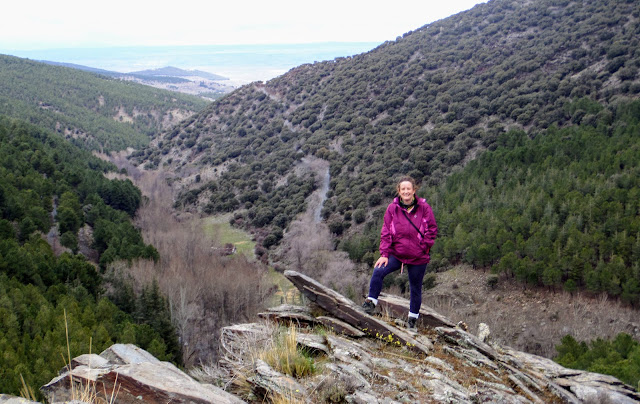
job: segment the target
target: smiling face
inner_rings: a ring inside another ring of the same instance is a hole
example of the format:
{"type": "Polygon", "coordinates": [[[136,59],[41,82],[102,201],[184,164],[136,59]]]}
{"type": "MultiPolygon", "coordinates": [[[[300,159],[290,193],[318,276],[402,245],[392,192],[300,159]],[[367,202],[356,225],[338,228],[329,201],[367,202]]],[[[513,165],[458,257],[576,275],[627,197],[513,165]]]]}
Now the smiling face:
{"type": "Polygon", "coordinates": [[[398,186],[398,193],[401,199],[404,204],[410,204],[413,200],[415,194],[415,190],[413,184],[409,181],[402,181],[398,186]]]}

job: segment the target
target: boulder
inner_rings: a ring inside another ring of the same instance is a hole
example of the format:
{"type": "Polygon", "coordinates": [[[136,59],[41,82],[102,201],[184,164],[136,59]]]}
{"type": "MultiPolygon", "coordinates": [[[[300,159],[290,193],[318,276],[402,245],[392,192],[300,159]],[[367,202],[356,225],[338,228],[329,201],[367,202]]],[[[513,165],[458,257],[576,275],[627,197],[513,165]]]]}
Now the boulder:
{"type": "Polygon", "coordinates": [[[233,404],[245,402],[213,385],[200,383],[195,380],[170,363],[160,361],[147,352],[133,345],[115,344],[99,355],[83,355],[73,359],[71,369],[64,368],[60,375],[40,389],[50,403],[67,402],[77,396],[77,391],[91,390],[95,396],[110,402],[114,396],[113,402],[126,404],[141,403],[210,403],[233,404]]]}
{"type": "Polygon", "coordinates": [[[484,323],[480,323],[478,326],[478,339],[482,342],[488,342],[490,335],[490,329],[488,325],[484,323]]]}

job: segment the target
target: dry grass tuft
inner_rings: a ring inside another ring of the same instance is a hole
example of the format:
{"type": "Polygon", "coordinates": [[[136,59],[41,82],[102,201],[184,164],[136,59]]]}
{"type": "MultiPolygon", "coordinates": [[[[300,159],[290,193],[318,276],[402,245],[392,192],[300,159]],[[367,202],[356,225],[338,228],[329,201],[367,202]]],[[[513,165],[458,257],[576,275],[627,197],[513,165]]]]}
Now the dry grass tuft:
{"type": "Polygon", "coordinates": [[[297,378],[308,377],[317,373],[320,369],[315,360],[300,348],[297,343],[299,332],[298,328],[293,324],[288,327],[278,327],[274,323],[265,321],[256,332],[247,331],[226,336],[234,341],[230,344],[223,346],[223,356],[216,365],[209,366],[205,365],[190,371],[191,376],[203,382],[215,384],[250,402],[258,401],[262,399],[278,403],[294,403],[302,402],[298,391],[278,395],[274,394],[264,397],[260,397],[264,392],[256,392],[250,378],[255,376],[256,363],[261,360],[278,372],[297,378]]]}
{"type": "Polygon", "coordinates": [[[259,359],[263,360],[274,369],[282,373],[298,378],[313,375],[316,371],[314,359],[304,353],[297,345],[298,331],[295,325],[291,324],[287,329],[287,333],[281,333],[272,341],[272,345],[265,350],[259,353],[259,359]]]}
{"type": "Polygon", "coordinates": [[[271,404],[306,404],[306,401],[302,398],[298,397],[294,392],[290,392],[283,394],[274,394],[269,397],[271,404]]]}
{"type": "Polygon", "coordinates": [[[20,376],[22,386],[20,389],[20,394],[22,398],[33,401],[37,401],[35,395],[35,393],[31,386],[27,385],[22,375],[21,373],[20,376]]]}
{"type": "MultiPolygon", "coordinates": [[[[106,392],[106,388],[103,383],[103,388],[104,398],[100,397],[99,396],[96,391],[96,386],[95,382],[84,382],[80,380],[74,381],[72,374],[72,360],[70,350],[68,323],[65,308],[64,312],[65,326],[65,332],[67,348],[67,356],[68,360],[63,357],[64,360],[69,373],[69,378],[71,393],[70,393],[72,401],[78,401],[91,404],[114,404],[120,387],[117,384],[117,374],[116,376],[113,388],[110,395],[106,392]]],[[[89,355],[91,355],[92,340],[90,339],[89,345],[90,349],[89,355]]]]}
{"type": "Polygon", "coordinates": [[[352,381],[338,377],[333,374],[327,374],[318,384],[316,388],[316,396],[320,402],[327,403],[344,403],[347,395],[351,394],[358,388],[352,381]]]}

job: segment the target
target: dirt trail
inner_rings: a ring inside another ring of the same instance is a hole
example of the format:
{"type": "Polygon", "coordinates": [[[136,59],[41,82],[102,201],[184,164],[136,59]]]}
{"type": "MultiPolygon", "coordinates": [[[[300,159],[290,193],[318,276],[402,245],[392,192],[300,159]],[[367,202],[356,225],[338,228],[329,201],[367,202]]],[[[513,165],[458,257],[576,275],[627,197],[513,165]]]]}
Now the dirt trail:
{"type": "Polygon", "coordinates": [[[296,168],[296,170],[299,174],[306,170],[314,172],[319,180],[319,188],[310,195],[307,200],[308,207],[305,214],[310,215],[313,219],[314,223],[320,223],[322,219],[321,214],[323,205],[326,200],[330,181],[329,162],[325,160],[314,157],[304,157],[296,168]]]}

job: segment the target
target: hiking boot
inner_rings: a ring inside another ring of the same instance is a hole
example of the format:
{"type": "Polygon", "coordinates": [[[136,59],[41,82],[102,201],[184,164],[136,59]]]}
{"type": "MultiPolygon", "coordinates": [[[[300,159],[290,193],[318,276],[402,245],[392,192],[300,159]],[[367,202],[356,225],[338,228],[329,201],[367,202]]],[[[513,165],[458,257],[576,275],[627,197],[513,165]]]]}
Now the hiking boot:
{"type": "Polygon", "coordinates": [[[417,325],[416,327],[417,319],[418,318],[410,317],[409,316],[407,323],[407,328],[412,331],[417,331],[417,325]]]}
{"type": "Polygon", "coordinates": [[[362,305],[362,307],[366,313],[370,315],[373,314],[374,310],[375,310],[376,306],[371,300],[367,299],[362,305]]]}

